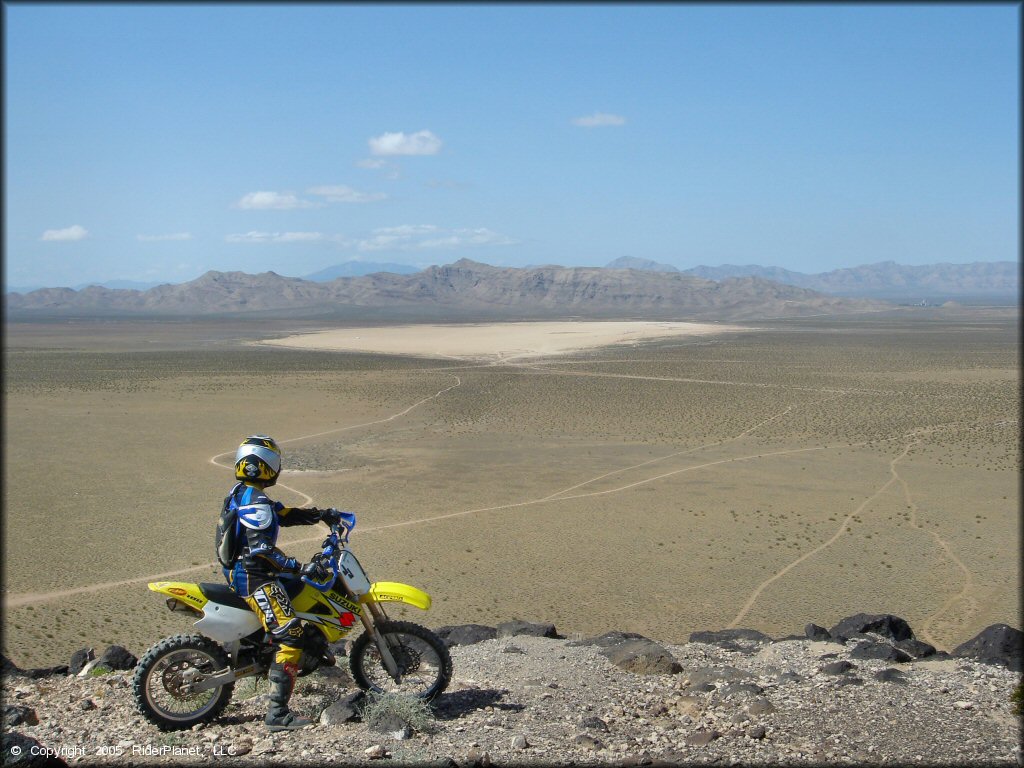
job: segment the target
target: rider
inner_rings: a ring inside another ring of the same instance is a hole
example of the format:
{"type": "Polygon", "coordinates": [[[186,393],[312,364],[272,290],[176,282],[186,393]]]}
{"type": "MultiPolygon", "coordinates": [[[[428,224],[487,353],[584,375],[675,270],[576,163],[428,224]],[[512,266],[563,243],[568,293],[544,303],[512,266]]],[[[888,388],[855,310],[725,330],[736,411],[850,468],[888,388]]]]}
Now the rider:
{"type": "Polygon", "coordinates": [[[271,684],[269,710],[265,720],[270,731],[291,730],[309,725],[311,721],[289,711],[288,706],[303,649],[303,628],[279,579],[282,573],[300,574],[321,582],[328,576],[324,567],[314,562],[303,566],[295,558],[286,556],[276,545],[279,527],[336,522],[342,517],[337,510],[287,507],[268,498],[264,489],[275,484],[281,469],[281,451],[273,439],[265,435],[252,435],[243,440],[236,453],[234,468],[238,482],[225,499],[216,538],[217,553],[229,584],[259,617],[277,652],[267,674],[271,684]]]}

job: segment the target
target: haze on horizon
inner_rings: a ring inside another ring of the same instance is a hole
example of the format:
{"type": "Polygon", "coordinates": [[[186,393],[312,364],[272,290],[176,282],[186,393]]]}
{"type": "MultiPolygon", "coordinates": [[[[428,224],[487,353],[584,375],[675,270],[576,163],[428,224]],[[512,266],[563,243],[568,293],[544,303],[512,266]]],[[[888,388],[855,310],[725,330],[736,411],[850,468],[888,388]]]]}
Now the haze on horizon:
{"type": "Polygon", "coordinates": [[[1019,258],[1019,5],[657,5],[653,6],[41,5],[6,3],[5,13],[5,285],[78,285],[93,281],[185,282],[210,270],[302,276],[351,259],[425,266],[468,258],[495,265],[600,265],[625,255],[676,265],[762,264],[811,273],[890,260],[905,265],[1011,260],[1019,258]]]}

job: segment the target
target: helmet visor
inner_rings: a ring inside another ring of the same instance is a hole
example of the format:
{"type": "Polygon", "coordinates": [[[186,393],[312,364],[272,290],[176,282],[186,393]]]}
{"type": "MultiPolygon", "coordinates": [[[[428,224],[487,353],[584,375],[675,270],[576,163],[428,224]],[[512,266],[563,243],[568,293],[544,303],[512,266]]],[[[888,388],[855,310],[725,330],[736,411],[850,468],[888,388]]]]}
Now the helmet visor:
{"type": "Polygon", "coordinates": [[[236,453],[235,464],[237,465],[240,460],[248,456],[255,456],[263,460],[272,470],[275,474],[280,472],[281,464],[281,456],[276,452],[268,448],[259,445],[243,444],[236,453]]]}

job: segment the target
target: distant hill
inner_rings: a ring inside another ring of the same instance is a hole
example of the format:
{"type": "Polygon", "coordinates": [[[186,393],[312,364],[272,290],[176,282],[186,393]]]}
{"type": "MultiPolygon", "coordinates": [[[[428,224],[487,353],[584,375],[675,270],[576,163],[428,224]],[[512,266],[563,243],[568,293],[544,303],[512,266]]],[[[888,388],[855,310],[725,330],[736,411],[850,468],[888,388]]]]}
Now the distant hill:
{"type": "Polygon", "coordinates": [[[720,319],[734,320],[851,312],[885,308],[884,303],[831,296],[755,277],[728,278],[717,283],[688,274],[584,267],[499,268],[463,259],[451,265],[435,266],[407,276],[384,272],[323,282],[284,277],[272,272],[253,275],[241,272],[208,272],[196,280],[176,285],[161,285],[144,291],[107,289],[93,286],[79,291],[61,288],[5,295],[6,310],[14,316],[28,314],[122,314],[195,315],[256,313],[296,316],[393,317],[414,315],[433,318],[480,317],[529,318],[547,317],[720,319]]]}
{"type": "Polygon", "coordinates": [[[722,265],[718,267],[700,266],[684,270],[683,273],[713,280],[742,276],[754,276],[834,295],[878,298],[882,299],[975,297],[988,296],[1012,297],[1019,293],[1019,263],[1010,261],[980,262],[961,264],[943,263],[917,266],[901,265],[891,261],[877,263],[813,274],[806,274],[775,267],[722,265]]]}
{"type": "Polygon", "coordinates": [[[616,259],[606,265],[606,268],[613,269],[634,269],[661,272],[679,272],[680,270],[674,266],[636,257],[624,256],[616,259]]]}
{"type": "Polygon", "coordinates": [[[378,272],[387,272],[395,274],[412,274],[421,270],[416,267],[401,264],[354,261],[350,261],[332,266],[304,276],[302,279],[317,282],[328,282],[343,277],[351,277],[362,276],[378,272]]]}

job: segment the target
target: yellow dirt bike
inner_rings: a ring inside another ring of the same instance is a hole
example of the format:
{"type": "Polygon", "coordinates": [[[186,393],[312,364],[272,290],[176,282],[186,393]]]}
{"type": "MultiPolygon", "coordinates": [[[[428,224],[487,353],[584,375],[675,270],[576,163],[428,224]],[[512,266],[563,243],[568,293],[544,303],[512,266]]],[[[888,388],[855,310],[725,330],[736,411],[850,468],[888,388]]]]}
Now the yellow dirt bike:
{"type": "MultiPolygon", "coordinates": [[[[401,602],[426,610],[432,602],[428,594],[414,587],[396,582],[371,582],[348,545],[348,535],[355,518],[347,513],[344,521],[330,525],[331,531],[312,561],[322,565],[328,577],[320,583],[305,576],[281,579],[295,611],[305,624],[304,645],[299,676],[307,675],[323,665],[336,664],[329,645],[346,637],[359,622],[365,629],[349,649],[350,668],[356,684],[364,690],[395,693],[431,700],[445,690],[451,679],[452,663],[448,648],[435,633],[415,623],[388,620],[383,604],[401,602]]],[[[153,582],[148,589],[168,596],[166,602],[169,609],[200,616],[194,625],[200,634],[181,634],[159,641],[142,656],[134,672],[133,691],[138,710],[161,730],[180,730],[215,719],[229,703],[237,679],[267,673],[275,650],[254,611],[224,583],[153,582]]]]}

